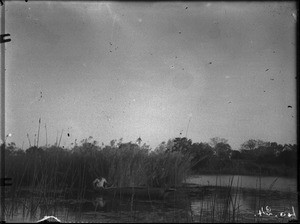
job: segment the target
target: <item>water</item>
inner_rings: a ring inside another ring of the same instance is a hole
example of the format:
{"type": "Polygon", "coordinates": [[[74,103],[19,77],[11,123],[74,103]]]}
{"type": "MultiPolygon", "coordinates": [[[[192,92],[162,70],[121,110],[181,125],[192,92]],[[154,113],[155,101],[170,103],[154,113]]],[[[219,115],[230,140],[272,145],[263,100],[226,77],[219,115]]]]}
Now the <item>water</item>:
{"type": "Polygon", "coordinates": [[[275,190],[285,192],[297,192],[297,180],[294,178],[286,178],[282,177],[278,178],[274,177],[261,177],[261,178],[254,176],[244,176],[238,175],[234,176],[230,175],[222,175],[218,176],[214,175],[201,175],[197,176],[190,177],[186,182],[191,183],[198,184],[204,186],[228,186],[233,178],[232,186],[238,186],[243,188],[256,189],[260,188],[264,190],[270,190],[268,189],[275,190]],[[273,182],[275,182],[273,186],[272,185],[273,182]]]}
{"type": "Polygon", "coordinates": [[[297,180],[292,178],[257,177],[249,176],[233,176],[223,175],[219,176],[206,175],[202,176],[195,176],[188,179],[187,182],[204,186],[208,189],[202,196],[194,197],[191,200],[191,204],[194,216],[194,218],[202,222],[210,222],[212,219],[212,207],[214,207],[217,214],[214,219],[220,221],[225,218],[223,216],[235,215],[235,221],[240,222],[286,222],[288,221],[287,217],[283,218],[274,217],[281,212],[289,213],[291,214],[294,208],[297,217],[298,217],[297,186],[297,180]],[[267,205],[271,210],[272,215],[269,216],[265,215],[260,219],[256,216],[261,208],[265,211],[267,205]],[[233,187],[230,192],[231,198],[228,197],[228,190],[226,190],[226,186],[231,186],[233,187]],[[228,208],[230,212],[224,212],[224,208],[228,208]],[[229,199],[232,203],[227,203],[229,199]]]}
{"type": "Polygon", "coordinates": [[[163,201],[155,200],[140,200],[128,198],[109,198],[101,197],[97,194],[87,195],[83,200],[73,199],[42,197],[34,197],[28,194],[14,199],[7,200],[7,213],[6,220],[9,222],[33,222],[42,218],[47,215],[52,215],[64,222],[209,222],[229,222],[233,220],[237,222],[253,222],[257,221],[266,222],[287,222],[289,218],[276,218],[274,215],[280,212],[292,213],[293,207],[298,218],[298,208],[296,186],[296,179],[284,178],[262,177],[259,182],[258,177],[244,176],[220,176],[206,175],[204,176],[195,176],[188,179],[187,182],[194,185],[190,186],[187,194],[178,201],[174,200],[163,201]],[[255,216],[261,208],[265,209],[268,205],[272,210],[273,216],[268,216],[264,215],[259,221],[255,216]],[[235,188],[228,188],[229,183],[235,188]]]}

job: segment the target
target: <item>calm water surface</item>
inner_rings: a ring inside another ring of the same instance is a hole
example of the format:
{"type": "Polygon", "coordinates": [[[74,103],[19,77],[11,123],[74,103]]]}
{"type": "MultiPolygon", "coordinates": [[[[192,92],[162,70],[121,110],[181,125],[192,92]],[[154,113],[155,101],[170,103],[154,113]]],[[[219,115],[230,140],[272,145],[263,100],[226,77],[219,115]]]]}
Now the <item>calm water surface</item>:
{"type": "Polygon", "coordinates": [[[289,218],[277,218],[274,216],[265,216],[259,219],[255,215],[261,207],[269,206],[274,214],[281,212],[292,213],[293,206],[298,218],[298,208],[296,186],[296,179],[267,177],[260,178],[248,176],[220,176],[206,175],[204,176],[194,176],[188,179],[187,183],[193,184],[193,186],[182,200],[178,201],[161,201],[137,200],[113,198],[104,198],[95,194],[86,196],[84,199],[71,199],[43,197],[34,197],[31,195],[24,195],[14,199],[7,200],[6,220],[16,222],[32,222],[40,219],[47,215],[52,215],[64,222],[200,222],[228,222],[233,220],[237,222],[287,222],[289,218]],[[233,188],[226,188],[229,184],[233,188]]]}
{"type": "Polygon", "coordinates": [[[245,176],[236,176],[222,175],[220,176],[206,175],[192,177],[187,180],[188,183],[197,184],[201,186],[205,186],[210,190],[205,191],[202,197],[191,197],[191,204],[194,217],[198,217],[198,220],[206,222],[210,222],[212,214],[212,208],[215,207],[215,211],[220,217],[224,213],[224,209],[228,204],[228,200],[232,200],[231,207],[231,216],[236,210],[236,217],[238,222],[287,222],[289,219],[280,218],[276,218],[275,215],[281,212],[292,213],[292,207],[294,208],[297,218],[298,216],[297,185],[297,180],[292,178],[261,177],[245,176]],[[260,219],[255,217],[262,206],[265,211],[266,206],[270,207],[274,216],[264,216],[260,219]],[[226,186],[232,186],[230,193],[231,197],[232,198],[228,199],[228,190],[226,190],[226,186]]]}
{"type": "Polygon", "coordinates": [[[293,178],[286,178],[282,177],[278,178],[274,177],[261,177],[261,178],[254,176],[242,176],[238,175],[234,176],[230,175],[222,175],[218,176],[214,175],[199,175],[191,177],[187,180],[187,183],[191,183],[198,184],[204,186],[226,186],[231,185],[231,179],[232,181],[232,186],[236,187],[237,186],[244,188],[254,189],[258,189],[260,188],[264,190],[270,190],[268,189],[275,190],[285,192],[297,192],[297,179],[293,178]]]}

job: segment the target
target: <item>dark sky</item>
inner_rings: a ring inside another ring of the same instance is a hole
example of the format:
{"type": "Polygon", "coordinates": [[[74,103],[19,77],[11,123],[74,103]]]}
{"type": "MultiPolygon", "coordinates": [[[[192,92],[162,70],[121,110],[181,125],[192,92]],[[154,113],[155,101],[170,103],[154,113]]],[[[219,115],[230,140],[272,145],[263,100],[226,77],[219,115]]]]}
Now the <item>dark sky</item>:
{"type": "Polygon", "coordinates": [[[12,134],[8,141],[13,141],[19,146],[28,147],[27,132],[32,142],[38,129],[38,121],[41,116],[40,145],[45,145],[45,124],[47,125],[48,143],[54,144],[58,132],[63,130],[62,145],[68,147],[72,142],[93,136],[95,140],[108,144],[110,140],[122,138],[124,142],[134,141],[139,137],[153,148],[161,142],[172,138],[186,135],[189,119],[191,120],[187,136],[195,142],[208,142],[210,138],[217,136],[228,139],[231,146],[236,149],[245,141],[253,138],[281,143],[296,143],[296,105],[295,36],[296,14],[295,4],[291,2],[171,2],[154,3],[150,2],[56,2],[6,2],[6,32],[11,34],[12,42],[6,44],[6,132],[12,134]]]}

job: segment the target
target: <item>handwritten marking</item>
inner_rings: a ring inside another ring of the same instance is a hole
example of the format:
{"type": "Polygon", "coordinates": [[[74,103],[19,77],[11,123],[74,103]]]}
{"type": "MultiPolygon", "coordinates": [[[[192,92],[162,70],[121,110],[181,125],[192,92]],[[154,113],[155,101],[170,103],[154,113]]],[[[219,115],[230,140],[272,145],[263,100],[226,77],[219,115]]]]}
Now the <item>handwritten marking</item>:
{"type": "Polygon", "coordinates": [[[292,213],[286,212],[287,211],[282,212],[279,212],[279,213],[275,215],[273,215],[272,211],[271,213],[272,209],[268,206],[266,206],[265,209],[265,211],[263,207],[262,206],[260,210],[258,210],[258,213],[253,216],[258,217],[262,217],[263,215],[270,216],[275,216],[277,218],[283,218],[287,216],[289,218],[290,218],[294,217],[296,220],[296,216],[295,211],[293,205],[292,208],[292,213]]]}

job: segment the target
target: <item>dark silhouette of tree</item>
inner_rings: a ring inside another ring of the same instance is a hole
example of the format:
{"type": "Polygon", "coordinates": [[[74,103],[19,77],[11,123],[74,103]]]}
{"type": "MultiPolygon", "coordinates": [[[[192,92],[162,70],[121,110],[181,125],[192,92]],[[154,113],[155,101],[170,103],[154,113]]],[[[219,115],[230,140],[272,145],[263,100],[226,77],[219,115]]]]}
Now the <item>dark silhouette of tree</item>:
{"type": "Polygon", "coordinates": [[[219,143],[222,143],[227,144],[228,142],[228,140],[224,138],[216,137],[210,139],[210,144],[213,148],[217,146],[216,145],[219,143]]]}
{"type": "Polygon", "coordinates": [[[242,144],[240,150],[241,148],[241,155],[242,159],[251,160],[257,160],[258,156],[258,154],[256,153],[260,152],[256,150],[259,148],[263,148],[262,147],[266,146],[266,142],[262,141],[263,140],[258,140],[250,139],[242,144]]]}
{"type": "Polygon", "coordinates": [[[242,151],[247,150],[254,150],[257,146],[257,141],[253,139],[251,139],[245,142],[241,145],[241,149],[242,151]]]}
{"type": "Polygon", "coordinates": [[[219,159],[224,160],[229,160],[230,158],[231,152],[232,150],[230,145],[226,143],[222,142],[218,142],[214,148],[214,152],[215,151],[217,157],[219,157],[219,159]]]}
{"type": "Polygon", "coordinates": [[[278,158],[279,163],[283,164],[289,167],[297,167],[297,146],[295,145],[284,145],[284,146],[280,154],[279,153],[277,160],[278,158]]]}
{"type": "Polygon", "coordinates": [[[196,169],[202,168],[207,166],[211,157],[213,156],[214,152],[212,147],[207,143],[193,143],[190,152],[191,150],[191,155],[192,159],[191,162],[191,166],[193,170],[198,170],[196,169]]]}
{"type": "Polygon", "coordinates": [[[241,156],[241,152],[237,150],[232,150],[231,157],[232,160],[241,159],[242,157],[241,156]]]}
{"type": "Polygon", "coordinates": [[[167,149],[167,152],[182,152],[180,153],[185,154],[189,153],[192,145],[192,140],[190,139],[188,139],[184,137],[185,138],[175,138],[173,141],[173,145],[171,149],[167,149]]]}

